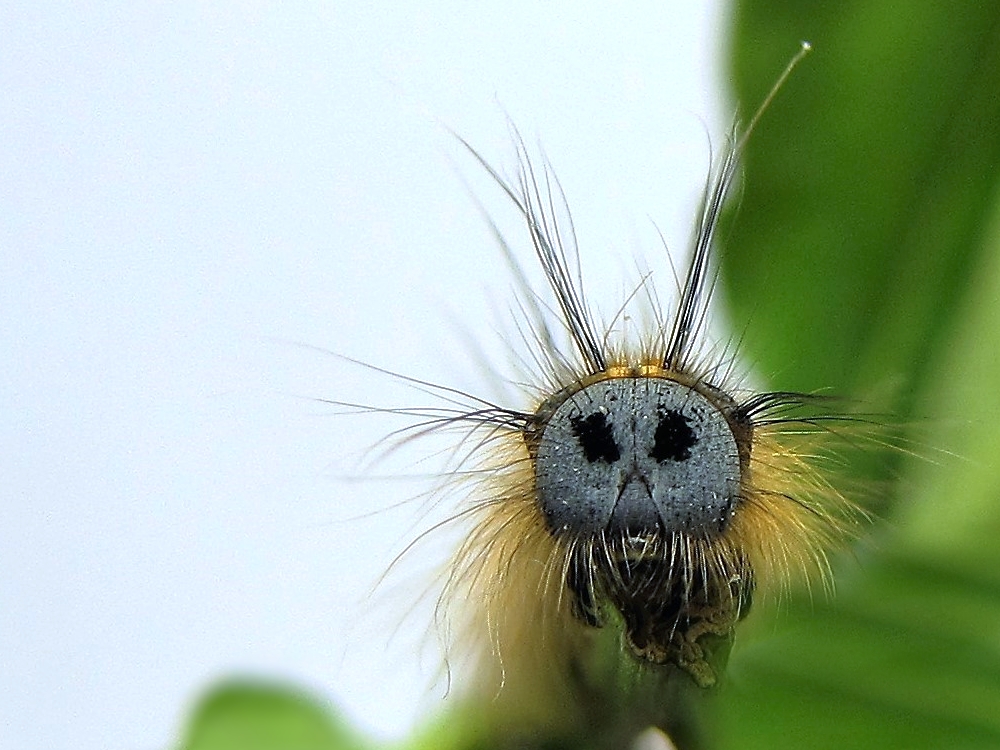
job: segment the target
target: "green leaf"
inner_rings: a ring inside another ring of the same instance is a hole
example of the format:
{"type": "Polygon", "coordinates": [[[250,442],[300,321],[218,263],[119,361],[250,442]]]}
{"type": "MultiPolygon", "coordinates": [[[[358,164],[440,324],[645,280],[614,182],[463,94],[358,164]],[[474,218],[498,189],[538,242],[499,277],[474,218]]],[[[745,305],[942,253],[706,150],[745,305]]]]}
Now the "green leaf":
{"type": "Polygon", "coordinates": [[[735,320],[750,319],[745,348],[778,388],[823,389],[862,398],[915,424],[909,444],[922,458],[900,457],[887,519],[876,532],[876,543],[841,566],[837,596],[828,602],[795,601],[759,637],[738,637],[724,709],[720,746],[741,748],[1000,747],[1000,414],[995,395],[1000,389],[1000,6],[993,3],[830,3],[757,2],[738,5],[732,37],[732,67],[743,111],[752,111],[802,38],[816,49],[797,70],[755,132],[746,157],[746,191],[724,257],[725,287],[735,320]]]}
{"type": "Polygon", "coordinates": [[[344,727],[329,709],[299,691],[282,686],[257,682],[235,681],[214,689],[198,705],[180,746],[181,750],[360,750],[366,746],[344,727]]]}
{"type": "Polygon", "coordinates": [[[947,343],[957,306],[983,247],[982,232],[990,212],[1000,167],[1000,8],[992,3],[922,2],[906,6],[884,1],[817,3],[774,1],[738,4],[731,49],[734,81],[743,113],[752,112],[802,40],[812,42],[814,51],[794,73],[754,133],[745,158],[746,188],[725,256],[725,289],[736,321],[750,320],[745,344],[766,374],[782,386],[803,390],[830,386],[857,396],[894,390],[907,408],[925,385],[927,366],[947,343]]]}

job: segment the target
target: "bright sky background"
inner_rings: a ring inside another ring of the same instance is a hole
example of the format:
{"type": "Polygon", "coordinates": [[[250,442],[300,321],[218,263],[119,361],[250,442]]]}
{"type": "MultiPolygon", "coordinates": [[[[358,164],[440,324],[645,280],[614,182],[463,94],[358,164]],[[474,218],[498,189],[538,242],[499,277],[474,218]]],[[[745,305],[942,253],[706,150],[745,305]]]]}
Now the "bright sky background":
{"type": "Polygon", "coordinates": [[[343,416],[311,396],[386,406],[425,405],[427,397],[308,346],[489,396],[496,382],[479,370],[470,340],[495,356],[494,326],[508,303],[510,279],[475,201],[496,216],[526,259],[528,246],[502,197],[447,131],[456,131],[501,169],[515,165],[506,116],[553,161],[575,215],[591,297],[612,314],[642,253],[664,291],[673,284],[655,226],[678,252],[685,250],[712,143],[720,144],[732,110],[722,99],[720,2],[577,3],[573,2],[180,2],[8,2],[0,14],[0,629],[0,748],[160,750],[175,740],[193,701],[212,682],[235,673],[279,678],[338,703],[360,727],[386,737],[402,734],[441,691],[427,693],[437,660],[413,646],[429,625],[426,611],[402,620],[400,603],[417,590],[422,561],[406,558],[396,582],[367,597],[376,579],[421,525],[413,506],[394,507],[427,485],[348,477],[434,471],[418,443],[369,470],[364,451],[398,423],[378,417],[343,416]]]}

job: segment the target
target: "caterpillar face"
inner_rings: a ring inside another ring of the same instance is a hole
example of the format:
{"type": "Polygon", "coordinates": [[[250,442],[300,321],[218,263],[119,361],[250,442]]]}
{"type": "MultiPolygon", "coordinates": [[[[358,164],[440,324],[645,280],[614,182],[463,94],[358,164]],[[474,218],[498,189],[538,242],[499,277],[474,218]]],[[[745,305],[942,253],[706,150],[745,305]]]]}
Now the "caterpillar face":
{"type": "Polygon", "coordinates": [[[533,455],[538,502],[553,535],[609,534],[625,536],[682,533],[721,534],[727,528],[739,495],[741,467],[750,451],[749,425],[738,420],[735,405],[711,400],[696,389],[671,378],[646,376],[601,379],[566,396],[557,404],[545,403],[537,416],[543,420],[533,455]]]}
{"type": "Polygon", "coordinates": [[[551,535],[569,541],[572,550],[568,580],[576,616],[593,628],[603,624],[602,603],[615,609],[625,622],[625,640],[635,655],[654,663],[672,663],[687,670],[698,684],[709,685],[716,679],[712,669],[689,638],[697,623],[706,634],[725,637],[748,604],[753,584],[749,572],[684,570],[677,540],[695,538],[710,544],[725,534],[740,501],[741,483],[752,445],[752,427],[730,398],[716,389],[700,389],[658,372],[604,378],[546,401],[536,415],[541,422],[531,448],[537,502],[551,535]],[[593,555],[595,544],[602,554],[593,555]]]}

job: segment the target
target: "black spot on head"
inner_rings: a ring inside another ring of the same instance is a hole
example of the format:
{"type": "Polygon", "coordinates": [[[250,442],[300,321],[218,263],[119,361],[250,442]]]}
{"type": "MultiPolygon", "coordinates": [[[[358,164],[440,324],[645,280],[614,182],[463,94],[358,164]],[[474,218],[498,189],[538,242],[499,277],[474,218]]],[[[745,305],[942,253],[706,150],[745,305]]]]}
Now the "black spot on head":
{"type": "Polygon", "coordinates": [[[600,460],[610,464],[618,460],[621,455],[620,450],[613,436],[612,426],[608,423],[606,415],[601,412],[596,412],[584,417],[572,417],[571,422],[573,433],[577,438],[588,462],[593,463],[600,460]]]}
{"type": "Polygon", "coordinates": [[[660,464],[668,460],[677,461],[685,461],[691,457],[691,448],[699,441],[689,424],[691,420],[676,410],[662,408],[658,410],[659,419],[654,437],[654,445],[649,455],[660,464]]]}

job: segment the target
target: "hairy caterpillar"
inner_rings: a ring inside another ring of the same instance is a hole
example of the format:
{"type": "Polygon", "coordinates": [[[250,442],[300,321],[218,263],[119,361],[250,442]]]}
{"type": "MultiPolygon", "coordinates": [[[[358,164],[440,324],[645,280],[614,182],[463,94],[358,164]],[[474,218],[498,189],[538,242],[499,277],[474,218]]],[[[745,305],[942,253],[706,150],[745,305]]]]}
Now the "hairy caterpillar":
{"type": "MultiPolygon", "coordinates": [[[[796,574],[827,576],[826,552],[852,522],[857,511],[827,480],[815,460],[829,434],[823,423],[841,418],[824,411],[825,401],[804,393],[748,391],[736,375],[736,353],[706,344],[706,323],[713,284],[712,246],[720,214],[738,170],[741,149],[763,110],[808,46],[803,46],[742,134],[734,133],[710,180],[694,233],[694,246],[671,314],[664,311],[648,276],[612,319],[601,325],[587,303],[573,228],[560,186],[548,166],[534,166],[520,137],[516,138],[520,167],[514,181],[507,180],[462,140],[521,214],[548,289],[522,287],[517,328],[530,350],[523,404],[508,406],[422,382],[449,403],[438,409],[393,410],[416,418],[415,432],[460,427],[469,453],[463,479],[474,479],[469,505],[455,517],[471,526],[448,571],[438,610],[446,630],[454,632],[454,658],[466,657],[473,684],[466,696],[491,738],[487,747],[622,747],[650,725],[666,731],[681,747],[697,744],[700,698],[719,681],[736,628],[760,589],[781,588],[796,574]],[[616,326],[631,306],[649,326],[638,336],[616,326]]],[[[527,278],[514,254],[501,237],[502,246],[518,279],[527,278]]]]}

